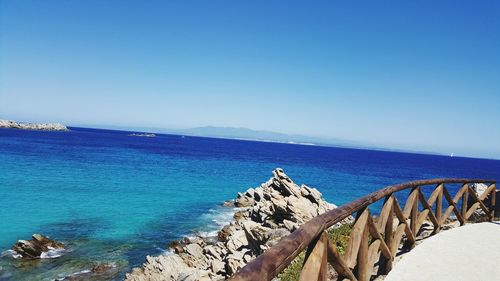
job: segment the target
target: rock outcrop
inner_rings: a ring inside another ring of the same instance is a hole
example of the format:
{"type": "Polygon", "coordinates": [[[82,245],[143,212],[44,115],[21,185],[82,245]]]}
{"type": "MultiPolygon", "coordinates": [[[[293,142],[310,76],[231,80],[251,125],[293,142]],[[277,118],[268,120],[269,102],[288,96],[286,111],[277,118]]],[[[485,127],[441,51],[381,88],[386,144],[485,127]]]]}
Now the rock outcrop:
{"type": "Polygon", "coordinates": [[[16,255],[26,259],[32,259],[48,257],[57,257],[54,253],[65,249],[63,244],[50,239],[48,237],[38,234],[33,234],[31,240],[18,240],[18,242],[13,245],[11,249],[18,254],[16,255]]]}
{"type": "MultiPolygon", "coordinates": [[[[154,257],[148,256],[146,262],[142,268],[136,268],[126,276],[126,280],[131,281],[160,280],[222,280],[226,279],[247,263],[274,245],[283,237],[294,231],[302,224],[313,217],[337,207],[323,200],[320,192],[305,185],[298,186],[280,169],[275,169],[271,179],[257,188],[251,188],[243,193],[238,193],[233,205],[242,209],[234,214],[235,220],[221,229],[218,234],[216,240],[204,238],[188,239],[171,244],[174,254],[154,257]]],[[[224,205],[231,205],[231,201],[225,201],[224,205]]]]}
{"type": "Polygon", "coordinates": [[[38,130],[59,131],[68,131],[67,127],[59,123],[24,123],[8,120],[0,120],[0,128],[25,129],[23,130],[38,130]]]}
{"type": "MultiPolygon", "coordinates": [[[[481,183],[473,183],[472,182],[471,187],[476,193],[478,197],[481,197],[488,188],[489,187],[487,184],[481,183]]],[[[484,219],[486,214],[485,214],[483,209],[482,208],[478,208],[471,216],[469,219],[472,220],[479,220],[484,219]]],[[[497,199],[495,202],[496,203],[494,208],[495,210],[495,216],[499,216],[500,214],[500,200],[497,199]]],[[[485,199],[483,202],[486,206],[490,207],[492,198],[491,194],[489,194],[485,199]]],[[[474,198],[469,194],[468,203],[468,208],[470,208],[475,202],[474,198]]],[[[500,190],[496,190],[496,198],[499,198],[500,194],[500,190]]]]}

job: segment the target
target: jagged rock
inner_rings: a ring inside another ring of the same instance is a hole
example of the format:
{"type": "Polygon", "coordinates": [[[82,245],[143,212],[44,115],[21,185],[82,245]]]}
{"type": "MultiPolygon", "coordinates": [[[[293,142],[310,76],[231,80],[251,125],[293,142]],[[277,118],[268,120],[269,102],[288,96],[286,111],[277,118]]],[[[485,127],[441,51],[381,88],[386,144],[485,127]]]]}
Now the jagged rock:
{"type": "Polygon", "coordinates": [[[243,257],[243,261],[245,264],[249,262],[255,258],[254,256],[248,253],[246,253],[243,257]]]}
{"type": "Polygon", "coordinates": [[[45,236],[38,234],[33,234],[31,240],[20,240],[15,244],[13,245],[11,249],[24,258],[34,259],[37,258],[41,258],[43,254],[51,250],[60,250],[64,249],[64,244],[52,240],[45,236]]]}
{"type": "Polygon", "coordinates": [[[243,220],[244,214],[242,211],[238,211],[234,213],[233,218],[237,221],[241,220],[242,218],[243,220]]]}
{"type": "Polygon", "coordinates": [[[304,188],[304,185],[301,189],[301,195],[305,197],[309,196],[310,194],[310,193],[307,188],[304,188]]]}
{"type": "MultiPolygon", "coordinates": [[[[237,272],[237,270],[243,267],[245,263],[244,264],[243,257],[245,255],[241,254],[231,254],[230,256],[229,254],[226,260],[226,271],[229,276],[230,276],[237,272]]],[[[235,252],[238,253],[242,253],[240,252],[235,252]]]]}
{"type": "Polygon", "coordinates": [[[263,245],[265,249],[269,248],[278,243],[281,238],[286,236],[290,234],[291,232],[284,228],[279,228],[275,229],[271,229],[267,234],[268,237],[265,245],[263,245]]]}
{"type": "Polygon", "coordinates": [[[298,197],[288,197],[287,200],[287,209],[288,213],[292,214],[292,218],[291,220],[298,223],[302,223],[313,217],[318,215],[318,205],[316,205],[306,198],[304,197],[296,198],[298,197]]]}
{"type": "Polygon", "coordinates": [[[211,239],[207,237],[198,236],[196,236],[188,240],[189,242],[185,244],[197,244],[203,246],[211,239]]]}
{"type": "Polygon", "coordinates": [[[222,206],[227,207],[231,207],[235,206],[234,203],[234,201],[232,200],[226,200],[228,201],[224,201],[222,204],[222,206]]]}
{"type": "Polygon", "coordinates": [[[205,269],[209,266],[209,263],[206,257],[203,252],[203,248],[198,244],[194,243],[190,244],[189,244],[184,247],[184,251],[180,254],[180,256],[188,266],[192,267],[196,267],[200,268],[205,269]]]}
{"type": "Polygon", "coordinates": [[[274,228],[272,229],[280,227],[280,224],[274,221],[272,218],[268,217],[263,223],[263,224],[265,227],[274,228]]]}
{"type": "Polygon", "coordinates": [[[235,201],[235,206],[238,207],[248,207],[252,206],[255,202],[253,198],[241,193],[238,193],[237,198],[235,201]]]}
{"type": "Polygon", "coordinates": [[[203,248],[203,251],[205,255],[209,255],[215,258],[221,258],[222,254],[222,252],[219,247],[212,245],[208,245],[203,248]]]}
{"type": "Polygon", "coordinates": [[[256,254],[260,254],[262,251],[259,245],[265,244],[268,239],[268,233],[270,228],[265,227],[258,223],[251,221],[245,221],[242,225],[246,235],[248,241],[248,245],[251,250],[256,254]]]}
{"type": "Polygon", "coordinates": [[[292,232],[298,228],[299,226],[298,224],[289,220],[283,220],[283,223],[286,228],[287,229],[292,232]]]}
{"type": "Polygon", "coordinates": [[[228,252],[226,247],[225,247],[224,243],[220,242],[217,242],[215,245],[220,253],[221,257],[225,256],[226,254],[227,256],[227,252],[228,252]]]}
{"type": "Polygon", "coordinates": [[[284,172],[282,169],[278,168],[273,171],[274,178],[273,179],[273,188],[278,191],[284,196],[289,196],[293,195],[298,197],[302,197],[301,196],[300,188],[295,184],[293,182],[284,172]]]}
{"type": "Polygon", "coordinates": [[[210,267],[211,271],[217,274],[218,274],[220,273],[225,274],[225,264],[221,260],[217,259],[211,261],[211,265],[210,267]]]}
{"type": "Polygon", "coordinates": [[[201,271],[184,271],[186,272],[181,272],[178,277],[178,280],[181,281],[211,281],[210,275],[208,271],[205,272],[201,271]]]}
{"type": "MultiPolygon", "coordinates": [[[[298,186],[286,175],[282,169],[275,169],[271,178],[256,188],[251,188],[242,193],[238,193],[233,205],[242,208],[233,214],[235,221],[225,226],[218,232],[217,241],[209,241],[199,238],[171,245],[177,255],[165,257],[148,258],[148,260],[141,269],[135,269],[126,277],[126,281],[159,280],[221,280],[229,277],[251,260],[277,243],[283,237],[298,229],[301,224],[318,215],[336,207],[323,199],[319,191],[306,185],[298,186]]],[[[223,204],[231,207],[232,201],[227,201],[223,204]]]]}
{"type": "Polygon", "coordinates": [[[322,195],[317,189],[308,187],[307,185],[302,185],[301,188],[301,193],[302,193],[304,197],[306,197],[312,202],[318,204],[322,201],[322,195]]]}
{"type": "Polygon", "coordinates": [[[218,235],[218,241],[225,242],[230,234],[230,229],[231,229],[230,225],[226,225],[219,231],[217,237],[218,235]]]}
{"type": "Polygon", "coordinates": [[[254,196],[255,192],[255,190],[251,188],[249,189],[245,192],[245,196],[246,196],[255,200],[254,196]]]}
{"type": "Polygon", "coordinates": [[[248,245],[248,241],[246,237],[245,231],[243,229],[239,229],[241,230],[234,231],[230,237],[229,235],[226,245],[227,248],[230,253],[233,253],[239,250],[243,247],[248,245]]]}
{"type": "Polygon", "coordinates": [[[35,239],[38,243],[39,244],[44,246],[47,248],[53,248],[55,249],[60,248],[64,248],[64,244],[50,239],[47,237],[40,234],[33,234],[32,237],[34,241],[35,239]]]}
{"type": "Polygon", "coordinates": [[[263,198],[263,193],[262,189],[258,189],[256,190],[255,191],[254,195],[254,199],[256,202],[260,202],[263,198]]]}
{"type": "Polygon", "coordinates": [[[200,280],[203,278],[208,281],[209,272],[192,267],[190,267],[184,262],[182,258],[177,255],[170,255],[166,256],[161,256],[155,257],[147,256],[146,261],[142,268],[136,268],[130,273],[126,274],[126,280],[133,281],[161,281],[194,280],[200,280]],[[196,278],[194,279],[187,279],[189,278],[196,278]]]}
{"type": "Polygon", "coordinates": [[[168,248],[172,249],[176,254],[179,254],[183,252],[184,251],[183,247],[184,247],[186,243],[182,243],[181,241],[172,241],[168,246],[168,248]]]}

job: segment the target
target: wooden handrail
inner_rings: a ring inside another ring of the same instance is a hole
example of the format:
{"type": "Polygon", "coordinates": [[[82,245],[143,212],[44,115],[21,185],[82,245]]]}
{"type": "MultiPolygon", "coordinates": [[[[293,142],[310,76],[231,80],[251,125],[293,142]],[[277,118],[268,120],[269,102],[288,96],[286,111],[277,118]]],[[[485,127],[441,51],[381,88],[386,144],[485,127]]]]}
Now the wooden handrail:
{"type": "MultiPolygon", "coordinates": [[[[322,260],[320,267],[316,262],[308,262],[311,253],[323,253],[326,249],[329,255],[320,254],[321,258],[327,259],[342,277],[352,280],[369,280],[375,263],[380,260],[383,264],[379,264],[387,273],[392,267],[392,262],[401,241],[404,237],[411,248],[414,244],[416,236],[425,219],[429,218],[434,226],[433,234],[438,232],[445,220],[454,212],[460,223],[464,224],[473,212],[480,207],[491,221],[494,215],[496,180],[440,178],[442,179],[417,180],[401,184],[388,186],[335,209],[313,218],[289,235],[283,238],[274,246],[239,270],[230,280],[235,281],[246,281],[271,280],[283,270],[303,251],[309,246],[308,255],[301,276],[301,280],[307,280],[307,276],[303,279],[304,272],[311,272],[310,263],[315,268],[319,268],[320,272],[315,272],[314,280],[323,280],[326,269],[322,260]],[[341,257],[332,243],[325,243],[325,230],[347,218],[357,212],[357,217],[345,256],[341,257]],[[373,220],[368,208],[371,204],[385,198],[386,200],[381,212],[381,218],[376,224],[373,220]],[[412,189],[405,206],[401,209],[394,192],[412,189]],[[470,187],[469,183],[480,183],[489,184],[488,188],[479,198],[470,187]],[[436,185],[435,190],[427,202],[419,187],[427,185],[436,185]],[[463,184],[453,199],[449,194],[444,184],[463,184]],[[465,207],[458,210],[457,204],[459,200],[468,197],[471,192],[474,203],[468,210],[467,199],[463,200],[465,207]],[[443,195],[450,206],[442,213],[442,204],[443,195]],[[490,207],[486,206],[484,202],[491,192],[490,207]],[[420,213],[418,207],[420,201],[424,209],[420,213]],[[436,202],[435,213],[430,207],[436,202]],[[394,221],[398,224],[394,229],[394,221]],[[371,244],[368,240],[371,235],[371,244]]],[[[317,260],[319,254],[315,254],[311,259],[317,260]]]]}

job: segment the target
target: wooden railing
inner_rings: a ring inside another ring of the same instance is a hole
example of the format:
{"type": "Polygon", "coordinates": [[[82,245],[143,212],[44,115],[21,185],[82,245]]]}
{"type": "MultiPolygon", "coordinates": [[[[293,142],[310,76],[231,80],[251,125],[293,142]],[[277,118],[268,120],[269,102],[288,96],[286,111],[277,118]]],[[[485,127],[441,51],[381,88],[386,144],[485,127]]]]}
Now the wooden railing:
{"type": "Polygon", "coordinates": [[[339,280],[347,279],[364,281],[369,280],[374,273],[374,267],[378,266],[378,274],[387,274],[392,268],[392,264],[399,247],[403,243],[405,248],[410,249],[414,247],[416,240],[426,218],[433,226],[433,234],[438,233],[452,212],[462,226],[474,212],[481,209],[490,221],[494,218],[495,206],[496,182],[492,180],[468,179],[434,179],[416,181],[390,186],[320,215],[312,219],[241,269],[238,273],[231,278],[232,281],[246,281],[271,280],[283,270],[303,251],[307,249],[305,259],[300,276],[300,280],[327,280],[328,270],[328,263],[330,263],[338,275],[339,280]],[[334,243],[330,243],[327,234],[327,229],[352,215],[356,216],[345,253],[341,255],[334,243]],[[368,207],[381,199],[385,199],[379,215],[376,219],[372,216],[368,207]],[[402,209],[394,193],[405,190],[409,191],[405,205],[402,209]],[[480,196],[471,188],[470,183],[484,183],[489,187],[480,196]],[[459,184],[458,192],[452,198],[444,184],[459,184]],[[422,190],[426,186],[435,187],[427,200],[422,190]],[[443,195],[447,206],[443,209],[443,195]]]}

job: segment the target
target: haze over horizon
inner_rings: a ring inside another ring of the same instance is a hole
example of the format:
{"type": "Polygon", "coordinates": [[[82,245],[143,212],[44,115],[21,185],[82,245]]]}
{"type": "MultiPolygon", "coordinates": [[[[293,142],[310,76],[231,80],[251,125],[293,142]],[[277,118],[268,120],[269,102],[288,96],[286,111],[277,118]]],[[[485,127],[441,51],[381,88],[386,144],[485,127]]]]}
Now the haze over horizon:
{"type": "Polygon", "coordinates": [[[207,126],[239,127],[290,134],[348,140],[378,147],[488,158],[500,158],[500,35],[500,3],[496,1],[466,2],[445,1],[393,2],[366,2],[361,5],[320,1],[310,3],[267,1],[245,2],[163,1],[84,1],[0,1],[0,118],[36,122],[60,122],[70,125],[86,124],[177,129],[207,126]]]}

